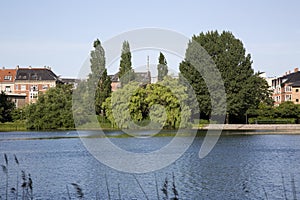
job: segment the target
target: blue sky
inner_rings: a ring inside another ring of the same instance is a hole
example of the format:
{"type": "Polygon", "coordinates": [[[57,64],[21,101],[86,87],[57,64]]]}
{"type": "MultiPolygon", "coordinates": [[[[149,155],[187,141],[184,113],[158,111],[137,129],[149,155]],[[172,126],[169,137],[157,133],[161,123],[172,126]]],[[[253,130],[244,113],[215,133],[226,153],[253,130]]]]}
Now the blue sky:
{"type": "MultiPolygon", "coordinates": [[[[76,77],[81,67],[89,55],[93,42],[96,38],[105,41],[123,32],[146,27],[156,27],[176,31],[190,38],[194,34],[215,30],[221,31],[225,30],[230,31],[245,44],[246,51],[252,55],[253,67],[256,71],[266,71],[268,76],[278,76],[289,70],[300,66],[300,1],[260,1],[256,0],[250,1],[209,1],[193,0],[179,1],[172,0],[132,1],[118,1],[114,0],[106,1],[73,1],[69,0],[61,1],[45,1],[33,0],[21,1],[11,0],[0,2],[0,67],[13,68],[18,65],[25,67],[30,65],[34,67],[51,66],[54,72],[65,77],[76,77]]],[[[157,58],[151,58],[151,62],[156,62],[157,58]]]]}

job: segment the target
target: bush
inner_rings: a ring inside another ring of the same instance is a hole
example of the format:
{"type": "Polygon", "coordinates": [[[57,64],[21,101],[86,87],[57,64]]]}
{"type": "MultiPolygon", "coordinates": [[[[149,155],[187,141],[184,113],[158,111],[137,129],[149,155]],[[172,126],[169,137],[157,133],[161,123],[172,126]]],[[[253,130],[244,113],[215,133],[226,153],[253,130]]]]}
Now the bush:
{"type": "Polygon", "coordinates": [[[249,124],[294,124],[296,123],[296,119],[294,118],[274,118],[276,119],[272,118],[261,118],[257,117],[259,118],[249,118],[248,121],[249,124]]]}

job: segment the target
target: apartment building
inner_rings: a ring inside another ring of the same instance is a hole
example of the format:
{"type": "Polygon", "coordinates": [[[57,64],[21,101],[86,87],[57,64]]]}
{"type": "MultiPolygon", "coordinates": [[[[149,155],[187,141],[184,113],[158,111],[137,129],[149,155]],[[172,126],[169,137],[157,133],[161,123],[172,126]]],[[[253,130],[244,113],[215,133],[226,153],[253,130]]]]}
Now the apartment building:
{"type": "Polygon", "coordinates": [[[291,101],[295,103],[296,104],[300,104],[300,71],[296,67],[293,72],[290,71],[285,73],[283,76],[276,78],[272,80],[272,87],[273,93],[272,97],[275,105],[278,105],[283,102],[287,101],[291,101]]]}
{"type": "Polygon", "coordinates": [[[16,75],[14,83],[14,92],[18,94],[23,94],[27,95],[25,100],[26,104],[30,103],[34,103],[37,101],[38,95],[39,93],[43,93],[47,91],[48,89],[56,86],[56,84],[60,83],[59,77],[52,71],[50,67],[38,68],[34,68],[30,67],[26,68],[21,68],[17,67],[16,71],[16,75]]]}

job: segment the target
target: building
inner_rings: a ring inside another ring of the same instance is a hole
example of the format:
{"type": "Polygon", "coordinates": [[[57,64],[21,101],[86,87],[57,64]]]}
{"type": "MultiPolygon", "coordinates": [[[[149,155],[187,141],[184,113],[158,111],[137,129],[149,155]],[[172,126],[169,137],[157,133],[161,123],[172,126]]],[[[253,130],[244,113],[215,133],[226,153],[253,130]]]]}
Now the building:
{"type": "MultiPolygon", "coordinates": [[[[146,71],[148,72],[135,72],[135,77],[134,81],[138,82],[144,85],[150,84],[151,82],[151,75],[150,71],[146,71]]],[[[113,75],[109,75],[110,78],[112,83],[111,82],[112,91],[115,91],[121,88],[121,84],[120,80],[118,76],[118,73],[117,73],[113,75]]]]}
{"type": "Polygon", "coordinates": [[[13,93],[14,91],[14,84],[16,73],[16,69],[7,69],[4,68],[0,69],[0,90],[3,91],[8,94],[9,93],[13,93]]]}
{"type": "Polygon", "coordinates": [[[109,75],[109,76],[111,80],[111,85],[112,91],[115,91],[119,89],[120,87],[121,89],[121,84],[120,80],[118,76],[118,73],[117,73],[113,75],[109,75]]]}
{"type": "Polygon", "coordinates": [[[300,104],[300,71],[296,67],[293,72],[290,71],[285,73],[283,76],[276,78],[272,80],[272,89],[273,93],[272,97],[275,105],[278,105],[283,102],[287,101],[291,101],[295,103],[296,104],[300,104]]]}
{"type": "Polygon", "coordinates": [[[14,93],[22,95],[26,95],[25,102],[26,104],[31,103],[35,103],[37,100],[38,94],[46,92],[49,88],[55,87],[58,83],[61,83],[58,76],[54,73],[52,72],[50,67],[38,68],[21,68],[17,67],[16,72],[16,74],[14,82],[14,93]]]}
{"type": "Polygon", "coordinates": [[[19,94],[15,93],[14,88],[15,80],[17,69],[7,69],[3,68],[1,69],[0,70],[0,92],[5,92],[5,93],[8,97],[10,99],[14,102],[17,108],[22,107],[25,105],[26,94],[19,94]]]}

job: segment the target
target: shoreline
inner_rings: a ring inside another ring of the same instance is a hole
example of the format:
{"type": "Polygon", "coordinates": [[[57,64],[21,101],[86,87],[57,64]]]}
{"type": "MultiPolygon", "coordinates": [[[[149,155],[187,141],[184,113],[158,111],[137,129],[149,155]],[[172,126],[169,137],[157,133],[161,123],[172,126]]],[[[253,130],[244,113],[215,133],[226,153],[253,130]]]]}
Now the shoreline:
{"type": "MultiPolygon", "coordinates": [[[[245,134],[249,135],[278,134],[299,134],[300,136],[300,124],[211,124],[201,127],[194,127],[190,129],[201,131],[205,131],[209,130],[214,131],[219,131],[221,130],[226,132],[222,132],[222,135],[228,135],[245,134]],[[240,131],[241,132],[233,133],[236,131],[240,131]],[[231,133],[229,132],[232,131],[231,133]]],[[[120,131],[120,129],[110,128],[75,128],[73,129],[68,129],[46,130],[39,130],[40,131],[95,131],[99,130],[108,131],[120,131]]],[[[38,130],[30,130],[14,129],[15,128],[1,130],[1,128],[0,127],[0,132],[6,132],[17,131],[26,132],[30,131],[35,132],[38,130]]],[[[162,130],[168,131],[168,129],[164,129],[162,130]]]]}
{"type": "Polygon", "coordinates": [[[244,131],[254,131],[256,130],[261,131],[259,130],[266,131],[278,131],[276,130],[285,131],[299,131],[300,133],[300,124],[209,124],[209,125],[202,127],[197,128],[200,130],[218,130],[235,131],[239,131],[237,130],[244,131]]]}

